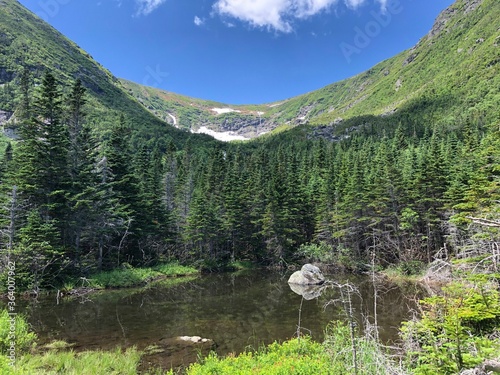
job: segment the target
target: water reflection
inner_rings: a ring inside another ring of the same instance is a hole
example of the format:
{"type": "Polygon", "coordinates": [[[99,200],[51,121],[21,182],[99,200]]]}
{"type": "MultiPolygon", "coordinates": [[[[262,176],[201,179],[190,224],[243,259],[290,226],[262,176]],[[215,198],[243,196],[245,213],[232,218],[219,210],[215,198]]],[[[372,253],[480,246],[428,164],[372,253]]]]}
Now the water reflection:
{"type": "Polygon", "coordinates": [[[328,286],[324,284],[320,285],[305,285],[289,283],[288,285],[292,291],[301,296],[306,300],[311,300],[320,297],[323,292],[327,287],[328,286]]]}
{"type": "MultiPolygon", "coordinates": [[[[345,319],[344,307],[339,303],[326,303],[339,299],[339,291],[334,288],[290,288],[287,282],[288,276],[277,273],[255,272],[237,275],[225,274],[203,276],[178,285],[167,285],[158,284],[142,289],[107,291],[88,296],[81,300],[63,300],[57,306],[55,296],[49,296],[22,307],[29,316],[29,320],[42,342],[58,339],[74,343],[76,348],[109,349],[120,345],[124,347],[135,345],[140,349],[159,341],[178,336],[199,336],[215,340],[219,354],[242,351],[249,346],[255,347],[275,341],[289,339],[296,335],[298,313],[302,303],[300,325],[309,332],[314,339],[322,340],[325,327],[332,320],[345,319]]],[[[408,319],[410,310],[414,305],[401,288],[393,285],[378,286],[377,311],[380,338],[385,341],[397,339],[397,331],[402,320],[408,319]]],[[[329,275],[329,279],[341,283],[349,281],[359,289],[359,295],[353,295],[353,305],[355,317],[360,323],[373,316],[375,298],[372,282],[367,278],[348,278],[329,275]]]]}

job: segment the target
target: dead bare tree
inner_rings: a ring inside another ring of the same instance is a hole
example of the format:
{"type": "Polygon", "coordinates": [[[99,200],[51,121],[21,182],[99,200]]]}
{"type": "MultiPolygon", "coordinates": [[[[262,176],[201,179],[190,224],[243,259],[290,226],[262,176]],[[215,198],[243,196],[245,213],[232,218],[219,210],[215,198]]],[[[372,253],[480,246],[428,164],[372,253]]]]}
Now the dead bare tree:
{"type": "Polygon", "coordinates": [[[22,209],[19,203],[17,190],[17,186],[13,186],[8,202],[2,208],[5,213],[1,216],[6,220],[6,227],[0,231],[2,237],[6,239],[3,242],[7,251],[6,254],[6,261],[9,262],[14,245],[14,241],[16,232],[16,222],[18,218],[19,213],[22,209]]]}
{"type": "Polygon", "coordinates": [[[361,296],[359,290],[353,285],[349,283],[343,284],[332,282],[328,283],[333,287],[338,289],[340,293],[340,299],[331,300],[326,303],[324,307],[325,308],[331,304],[338,302],[342,304],[344,312],[346,315],[348,320],[350,332],[351,347],[352,351],[353,373],[354,375],[358,375],[358,360],[357,355],[358,353],[356,335],[356,328],[357,324],[354,316],[355,310],[353,306],[352,296],[355,295],[361,296]]]}

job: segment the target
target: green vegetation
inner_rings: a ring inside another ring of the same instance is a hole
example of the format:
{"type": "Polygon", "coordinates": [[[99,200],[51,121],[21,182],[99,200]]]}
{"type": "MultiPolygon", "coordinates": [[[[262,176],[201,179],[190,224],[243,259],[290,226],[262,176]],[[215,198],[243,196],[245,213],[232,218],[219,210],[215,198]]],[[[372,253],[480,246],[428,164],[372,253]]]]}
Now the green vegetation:
{"type": "MultiPolygon", "coordinates": [[[[406,346],[406,368],[416,374],[451,374],[480,365],[486,359],[499,359],[499,332],[500,306],[497,281],[500,235],[500,76],[498,58],[500,2],[484,0],[472,11],[470,1],[458,0],[430,34],[415,47],[351,79],[273,106],[234,107],[242,112],[216,116],[209,110],[222,104],[188,98],[117,80],[75,45],[12,0],[0,1],[0,109],[15,112],[15,120],[4,125],[17,133],[22,141],[0,139],[0,247],[5,250],[0,259],[0,280],[5,281],[13,271],[18,292],[72,284],[76,280],[89,280],[93,287],[119,287],[139,285],[171,275],[197,273],[179,264],[193,264],[208,271],[242,267],[248,264],[282,267],[305,259],[338,264],[351,271],[388,268],[406,276],[417,275],[435,259],[447,266],[456,258],[443,292],[422,301],[421,317],[405,324],[402,330],[406,346]],[[202,116],[204,123],[255,121],[255,111],[264,112],[263,120],[277,125],[275,132],[251,142],[223,144],[170,127],[147,111],[133,96],[154,113],[166,112],[178,117],[180,127],[187,128],[202,116]],[[298,117],[306,116],[310,124],[294,127],[298,117]],[[473,275],[456,279],[461,272],[473,275]]],[[[188,369],[188,373],[246,373],[251,369],[261,373],[384,373],[393,367],[374,341],[354,336],[353,326],[333,325],[323,345],[304,337],[236,357],[220,358],[214,355],[188,369]]],[[[111,353],[73,353],[57,345],[44,354],[27,353],[35,339],[20,316],[16,321],[20,373],[134,373],[141,353],[133,349],[111,353]]],[[[8,314],[1,313],[0,342],[5,350],[8,314]]],[[[0,367],[5,373],[9,360],[1,355],[0,367]]]]}
{"type": "Polygon", "coordinates": [[[10,316],[7,310],[2,309],[0,313],[0,374],[11,374],[12,364],[17,364],[21,356],[29,352],[35,345],[36,335],[30,331],[29,326],[25,319],[20,315],[16,315],[10,316]]]}
{"type": "Polygon", "coordinates": [[[122,375],[137,375],[137,368],[140,358],[140,352],[132,348],[124,351],[120,349],[113,351],[103,351],[81,352],[77,353],[73,351],[55,350],[50,350],[43,354],[28,354],[22,357],[16,367],[10,370],[9,374],[15,375],[36,374],[42,375],[57,374],[79,375],[82,374],[105,375],[111,374],[122,375]]]}
{"type": "Polygon", "coordinates": [[[272,374],[332,375],[337,374],[380,375],[397,373],[395,365],[388,360],[375,342],[366,338],[355,338],[354,343],[351,339],[349,327],[340,323],[335,323],[329,327],[324,344],[316,343],[306,336],[290,340],[281,344],[275,343],[270,345],[255,352],[248,351],[237,356],[229,356],[222,359],[213,354],[204,359],[199,363],[191,365],[186,371],[187,375],[219,374],[223,375],[236,374],[242,375],[251,374],[274,375],[272,374]],[[356,345],[358,355],[355,363],[352,356],[353,345],[356,345]]]}
{"type": "Polygon", "coordinates": [[[499,87],[498,31],[494,21],[499,15],[496,0],[483,0],[475,11],[470,11],[470,1],[460,0],[452,4],[448,13],[443,13],[429,34],[423,37],[416,46],[376,65],[367,71],[345,80],[327,86],[321,89],[276,103],[258,106],[228,106],[242,112],[216,116],[207,109],[215,107],[229,107],[221,104],[184,97],[151,88],[144,88],[129,82],[122,83],[148,110],[161,117],[167,111],[181,118],[181,126],[187,129],[197,126],[200,114],[208,126],[217,130],[223,122],[247,124],[252,121],[247,114],[253,110],[262,112],[262,123],[268,128],[288,129],[304,122],[314,125],[310,130],[314,132],[315,126],[328,126],[328,137],[343,136],[346,130],[365,126],[362,117],[372,116],[377,124],[384,124],[389,117],[395,122],[407,121],[409,117],[419,116],[421,122],[429,122],[443,128],[454,127],[454,123],[472,114],[491,120],[497,118],[494,109],[500,104],[499,87]]]}
{"type": "Polygon", "coordinates": [[[17,352],[20,353],[26,352],[30,350],[34,344],[36,339],[36,335],[30,331],[29,326],[25,319],[20,315],[10,316],[7,310],[2,309],[0,313],[0,353],[4,354],[8,352],[10,347],[12,334],[15,336],[15,347],[17,352]]]}
{"type": "Polygon", "coordinates": [[[417,261],[400,262],[399,264],[388,267],[381,272],[392,281],[412,281],[417,282],[421,279],[425,272],[427,267],[426,263],[417,260],[417,261]]]}
{"type": "Polygon", "coordinates": [[[89,277],[89,286],[97,288],[123,288],[143,285],[160,279],[166,277],[176,277],[181,276],[194,275],[199,273],[196,269],[180,265],[176,263],[158,265],[152,268],[135,268],[124,263],[121,268],[94,274],[89,277]]]}
{"type": "Polygon", "coordinates": [[[267,374],[271,375],[278,374],[333,374],[330,370],[330,358],[324,349],[321,344],[315,343],[306,337],[300,340],[296,339],[281,344],[275,343],[257,353],[247,352],[235,357],[230,357],[219,359],[215,354],[203,359],[202,364],[194,364],[187,370],[187,374],[192,375],[198,375],[218,373],[219,374],[267,374]]]}
{"type": "Polygon", "coordinates": [[[500,359],[500,341],[497,336],[500,322],[500,300],[497,288],[492,282],[496,283],[496,279],[489,279],[483,275],[478,275],[459,281],[455,281],[444,287],[442,294],[426,298],[421,303],[422,309],[421,318],[406,322],[402,329],[402,335],[406,345],[408,365],[414,374],[456,374],[465,369],[473,368],[481,364],[487,359],[500,359]]]}

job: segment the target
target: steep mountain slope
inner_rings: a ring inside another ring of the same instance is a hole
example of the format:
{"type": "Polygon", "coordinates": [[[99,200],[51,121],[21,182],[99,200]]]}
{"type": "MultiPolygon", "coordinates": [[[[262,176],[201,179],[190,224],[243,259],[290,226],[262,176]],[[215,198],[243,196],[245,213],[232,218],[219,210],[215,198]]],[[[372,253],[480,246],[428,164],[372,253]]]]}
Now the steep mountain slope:
{"type": "Polygon", "coordinates": [[[181,129],[197,131],[204,127],[220,131],[234,132],[239,131],[248,138],[254,137],[271,130],[276,126],[263,116],[269,109],[269,105],[232,105],[206,100],[197,99],[150,87],[143,86],[133,82],[121,79],[121,83],[128,91],[134,97],[156,116],[181,129]]]}
{"type": "Polygon", "coordinates": [[[459,0],[439,15],[432,30],[414,47],[380,63],[363,73],[313,92],[279,102],[256,106],[234,106],[181,97],[154,88],[144,88],[129,82],[123,82],[124,86],[151,111],[161,118],[166,119],[171,116],[178,118],[178,126],[187,129],[197,129],[202,126],[221,131],[231,130],[248,137],[253,137],[273,129],[305,124],[328,126],[331,133],[344,132],[345,126],[341,125],[346,119],[369,115],[386,117],[393,114],[409,112],[420,115],[436,124],[451,124],[460,117],[471,115],[490,116],[500,101],[499,91],[500,33],[496,20],[500,19],[500,2],[493,0],[459,0]],[[229,113],[217,113],[211,108],[229,108],[236,110],[229,113]]]}
{"type": "Polygon", "coordinates": [[[147,138],[160,137],[172,138],[181,144],[189,135],[174,128],[152,115],[122,88],[121,82],[78,46],[28,10],[15,0],[0,0],[0,109],[4,123],[15,112],[19,78],[25,66],[29,69],[35,81],[38,82],[44,71],[48,69],[53,72],[62,86],[68,86],[79,77],[89,93],[89,120],[94,123],[96,128],[104,131],[117,121],[119,114],[124,114],[138,136],[147,138]]]}
{"type": "Polygon", "coordinates": [[[459,0],[438,17],[433,28],[415,47],[377,65],[371,69],[353,78],[331,85],[313,93],[290,100],[278,109],[288,119],[292,120],[299,111],[312,123],[321,124],[330,124],[346,118],[362,115],[387,115],[411,107],[416,110],[423,105],[425,112],[430,111],[437,114],[441,119],[461,113],[465,107],[480,109],[482,103],[494,97],[498,91],[498,45],[500,33],[495,22],[500,16],[500,3],[490,0],[459,0]],[[432,103],[425,98],[432,97],[432,103]]]}

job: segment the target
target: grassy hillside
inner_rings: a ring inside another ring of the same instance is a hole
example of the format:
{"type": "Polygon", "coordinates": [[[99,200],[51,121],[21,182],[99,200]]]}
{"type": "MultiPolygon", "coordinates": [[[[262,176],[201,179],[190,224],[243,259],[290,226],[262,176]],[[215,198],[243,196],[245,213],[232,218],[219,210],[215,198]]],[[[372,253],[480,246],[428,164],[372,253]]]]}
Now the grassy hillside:
{"type": "Polygon", "coordinates": [[[162,119],[167,119],[166,112],[179,117],[180,128],[194,128],[205,125],[215,130],[236,130],[242,128],[241,132],[250,137],[273,129],[305,124],[332,126],[331,132],[339,134],[347,127],[341,124],[347,119],[370,115],[380,117],[409,113],[413,116],[419,116],[440,126],[447,125],[471,116],[490,117],[496,115],[494,110],[500,103],[500,78],[499,74],[500,33],[496,22],[500,17],[500,3],[493,0],[459,0],[439,15],[432,30],[413,48],[395,56],[354,77],[333,84],[313,92],[279,102],[256,106],[234,106],[183,97],[152,88],[143,88],[135,84],[123,82],[131,94],[137,98],[151,111],[162,119]],[[242,111],[216,115],[210,108],[227,107],[242,111]]]}
{"type": "MultiPolygon", "coordinates": [[[[124,113],[127,120],[135,131],[137,136],[148,138],[156,138],[161,137],[172,138],[178,143],[183,143],[190,135],[177,130],[151,114],[124,90],[119,80],[77,45],[25,8],[17,0],[0,0],[0,110],[11,112],[15,112],[17,104],[19,77],[25,66],[29,69],[36,83],[47,69],[53,72],[62,86],[68,87],[77,78],[81,79],[89,94],[89,120],[103,136],[112,124],[116,123],[120,113],[124,113]]],[[[195,137],[204,141],[209,138],[203,137],[195,137]]]]}
{"type": "Polygon", "coordinates": [[[308,116],[311,123],[324,124],[360,115],[386,115],[409,108],[429,114],[433,113],[438,121],[450,122],[454,116],[461,115],[468,110],[483,112],[490,110],[498,100],[498,90],[500,82],[498,75],[499,50],[498,45],[500,33],[495,21],[500,15],[500,3],[491,0],[477,1],[459,0],[439,16],[433,28],[415,47],[377,65],[371,69],[351,79],[334,84],[316,92],[291,100],[279,108],[285,116],[292,117],[297,108],[311,107],[308,116]]]}
{"type": "Polygon", "coordinates": [[[265,119],[263,115],[269,110],[269,106],[265,105],[232,105],[212,101],[193,98],[158,89],[151,87],[146,87],[130,81],[125,80],[121,80],[122,85],[125,87],[129,94],[133,96],[157,117],[181,129],[189,130],[190,129],[196,130],[202,126],[206,126],[215,130],[237,130],[241,128],[245,128],[245,134],[255,137],[258,133],[266,130],[265,119]],[[232,112],[224,113],[217,112],[224,109],[232,112]]]}

